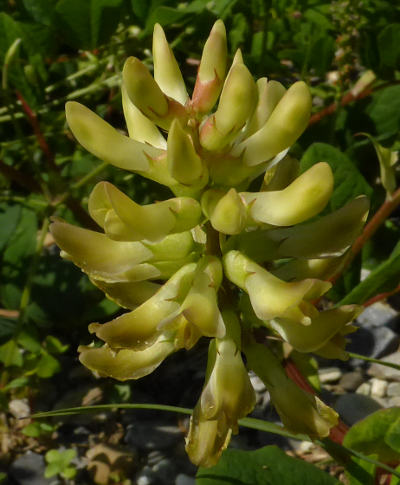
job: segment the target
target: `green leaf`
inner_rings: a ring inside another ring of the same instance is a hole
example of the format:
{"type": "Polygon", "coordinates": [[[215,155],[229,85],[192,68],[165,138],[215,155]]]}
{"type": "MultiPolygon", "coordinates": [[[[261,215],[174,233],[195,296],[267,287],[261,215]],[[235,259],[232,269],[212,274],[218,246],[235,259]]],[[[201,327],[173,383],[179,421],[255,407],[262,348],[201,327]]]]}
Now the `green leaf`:
{"type": "Polygon", "coordinates": [[[65,41],[74,47],[82,49],[92,49],[107,41],[117,28],[121,13],[122,0],[87,0],[83,2],[80,0],[59,0],[55,8],[57,15],[57,22],[56,26],[61,29],[61,33],[65,36],[65,41]]]}
{"type": "Polygon", "coordinates": [[[381,67],[398,68],[400,61],[400,23],[394,23],[388,25],[379,33],[377,41],[381,67]]]}
{"type": "Polygon", "coordinates": [[[41,344],[37,332],[34,328],[28,328],[23,330],[17,335],[16,339],[19,344],[25,349],[33,353],[41,352],[41,344]]]}
{"type": "Polygon", "coordinates": [[[300,161],[301,171],[302,173],[318,162],[327,162],[331,167],[334,177],[334,190],[329,205],[329,210],[335,210],[341,207],[347,202],[360,195],[372,196],[372,189],[357,168],[346,155],[336,148],[328,144],[322,143],[313,143],[306,151],[300,161]]]}
{"type": "Polygon", "coordinates": [[[131,7],[134,14],[140,21],[144,22],[146,18],[148,11],[149,5],[149,1],[147,0],[131,0],[131,7]]]}
{"type": "Polygon", "coordinates": [[[361,304],[377,294],[391,291],[399,284],[400,274],[400,241],[399,241],[388,259],[382,263],[376,268],[362,281],[339,302],[342,304],[356,303],[361,304]]]}
{"type": "Polygon", "coordinates": [[[372,101],[366,109],[366,112],[374,123],[377,134],[388,137],[397,133],[400,128],[400,86],[391,86],[377,92],[372,95],[372,101]]]}
{"type": "Polygon", "coordinates": [[[49,335],[50,336],[47,336],[45,340],[45,344],[46,348],[49,352],[59,354],[63,353],[68,349],[69,345],[67,344],[64,345],[59,339],[53,336],[49,335]]]}
{"type": "MultiPolygon", "coordinates": [[[[392,478],[390,482],[390,485],[399,485],[400,483],[400,478],[398,476],[392,475],[392,478]]],[[[396,471],[400,473],[400,464],[396,469],[396,471]]]]}
{"type": "Polygon", "coordinates": [[[21,206],[14,205],[10,206],[4,203],[0,203],[0,225],[1,229],[0,234],[0,251],[2,251],[5,246],[17,227],[20,218],[21,212],[21,206]]]}
{"type": "Polygon", "coordinates": [[[317,485],[335,485],[340,483],[335,478],[323,472],[314,466],[301,460],[290,457],[276,446],[269,446],[253,451],[246,451],[231,449],[226,450],[216,466],[206,469],[200,467],[196,476],[196,485],[284,485],[312,484],[317,485]]]}
{"type": "Polygon", "coordinates": [[[385,437],[385,442],[393,449],[399,453],[400,453],[400,415],[399,418],[394,421],[390,427],[385,437]]]}
{"type": "Polygon", "coordinates": [[[54,19],[54,0],[23,0],[24,7],[35,21],[39,23],[44,25],[51,26],[54,19]]]}
{"type": "Polygon", "coordinates": [[[26,386],[29,382],[29,379],[26,377],[20,377],[14,379],[7,384],[4,389],[6,391],[26,386]]]}
{"type": "Polygon", "coordinates": [[[17,344],[14,340],[10,340],[4,344],[0,348],[0,361],[3,362],[6,367],[13,366],[22,367],[23,363],[23,359],[21,351],[17,344]]]}
{"type": "Polygon", "coordinates": [[[9,337],[13,335],[14,333],[15,327],[17,320],[15,319],[0,317],[0,338],[2,339],[5,337],[9,337]]]}
{"type": "Polygon", "coordinates": [[[13,234],[8,241],[8,245],[4,252],[3,259],[3,264],[6,263],[13,267],[18,266],[24,266],[26,263],[26,259],[35,252],[36,245],[37,223],[37,218],[35,213],[29,209],[25,208],[21,208],[21,216],[19,220],[18,225],[13,234]]]}
{"type": "MultiPolygon", "coordinates": [[[[361,459],[356,457],[352,457],[351,461],[346,467],[346,475],[349,480],[349,485],[374,485],[375,483],[376,463],[367,462],[361,459]]],[[[372,455],[372,459],[377,459],[377,455],[372,455]]]]}
{"type": "Polygon", "coordinates": [[[77,473],[77,469],[72,467],[67,467],[61,474],[64,478],[69,479],[71,479],[75,477],[77,473]]]}
{"type": "Polygon", "coordinates": [[[43,378],[47,378],[51,377],[55,374],[61,370],[61,367],[57,359],[56,359],[45,351],[44,350],[40,358],[36,368],[36,373],[39,377],[43,378]]]}
{"type": "Polygon", "coordinates": [[[33,422],[23,428],[22,433],[28,436],[36,438],[40,437],[41,435],[50,433],[54,431],[55,427],[47,423],[33,422]]]}
{"type": "Polygon", "coordinates": [[[379,460],[387,463],[398,462],[400,458],[400,408],[390,408],[386,409],[382,409],[370,415],[366,418],[352,426],[346,435],[343,442],[344,446],[361,452],[368,455],[376,454],[379,460]]]}
{"type": "MultiPolygon", "coordinates": [[[[60,470],[59,469],[58,463],[49,463],[46,467],[44,475],[45,478],[50,478],[58,474],[60,470]]],[[[56,451],[54,450],[49,450],[52,451],[56,451]]]]}
{"type": "Polygon", "coordinates": [[[363,135],[369,138],[369,140],[373,143],[378,159],[380,167],[380,173],[381,183],[388,193],[390,195],[395,191],[396,187],[396,179],[394,166],[398,161],[399,156],[397,152],[385,147],[378,143],[376,139],[367,133],[360,133],[360,135],[363,135]]]}

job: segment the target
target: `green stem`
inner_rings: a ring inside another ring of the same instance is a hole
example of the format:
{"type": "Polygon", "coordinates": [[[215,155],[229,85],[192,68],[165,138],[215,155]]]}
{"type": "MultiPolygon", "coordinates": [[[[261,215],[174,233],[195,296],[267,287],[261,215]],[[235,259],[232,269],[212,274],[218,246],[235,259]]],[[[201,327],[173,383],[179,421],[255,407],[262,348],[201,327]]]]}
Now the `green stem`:
{"type": "MultiPolygon", "coordinates": [[[[162,411],[173,412],[183,414],[192,414],[192,410],[188,408],[157,404],[107,404],[105,405],[84,406],[73,408],[68,408],[45,412],[40,412],[20,419],[30,418],[33,419],[81,414],[91,412],[108,411],[114,409],[138,409],[162,411]]],[[[375,465],[400,478],[400,473],[387,465],[362,454],[356,451],[338,444],[334,444],[328,439],[314,441],[318,445],[340,457],[343,462],[345,455],[350,456],[354,456],[375,465]]],[[[273,423],[267,421],[251,418],[244,418],[238,421],[241,426],[266,432],[277,434],[294,439],[304,441],[312,441],[308,436],[289,433],[283,428],[273,423]]]]}
{"type": "Polygon", "coordinates": [[[388,367],[393,368],[400,371],[400,365],[395,364],[393,363],[387,362],[358,354],[352,352],[348,352],[349,356],[353,358],[359,359],[377,364],[388,367]]]}
{"type": "MultiPolygon", "coordinates": [[[[75,190],[78,189],[95,177],[107,167],[110,163],[103,162],[75,183],[71,185],[71,190],[75,190]]],[[[66,192],[57,199],[53,205],[55,208],[63,203],[70,197],[70,193],[66,192]]]]}
{"type": "Polygon", "coordinates": [[[17,38],[11,45],[8,49],[5,55],[3,66],[2,81],[2,88],[5,92],[8,88],[8,70],[9,66],[16,54],[18,50],[19,44],[20,44],[22,40],[21,38],[17,38]]]}
{"type": "Polygon", "coordinates": [[[18,332],[21,328],[23,326],[25,313],[30,300],[33,278],[36,272],[37,267],[38,263],[43,247],[45,238],[48,231],[49,223],[49,218],[45,217],[43,221],[39,238],[37,242],[36,249],[31,261],[30,268],[29,266],[26,282],[22,293],[19,310],[19,316],[16,328],[16,335],[18,332]]]}

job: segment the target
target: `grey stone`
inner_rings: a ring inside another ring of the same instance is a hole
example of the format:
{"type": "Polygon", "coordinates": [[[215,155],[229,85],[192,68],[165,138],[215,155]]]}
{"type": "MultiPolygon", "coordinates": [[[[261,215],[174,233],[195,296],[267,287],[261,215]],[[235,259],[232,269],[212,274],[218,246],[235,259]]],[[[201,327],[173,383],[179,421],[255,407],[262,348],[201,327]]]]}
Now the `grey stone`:
{"type": "Polygon", "coordinates": [[[396,321],[399,317],[397,312],[388,305],[382,302],[378,302],[365,308],[365,309],[361,315],[357,317],[357,323],[365,328],[366,327],[379,327],[383,325],[392,324],[395,319],[396,321]]]}
{"type": "Polygon", "coordinates": [[[318,373],[319,379],[322,384],[329,383],[337,382],[341,377],[342,375],[342,371],[337,367],[327,367],[325,368],[321,368],[318,373]]]}
{"type": "Polygon", "coordinates": [[[251,371],[249,374],[250,380],[254,389],[256,393],[263,393],[266,389],[266,387],[264,383],[255,373],[251,371]]]}
{"type": "Polygon", "coordinates": [[[357,389],[363,382],[363,377],[360,371],[352,371],[344,374],[341,378],[339,382],[339,384],[344,390],[349,391],[353,391],[357,389]]]}
{"type": "Polygon", "coordinates": [[[372,378],[370,381],[371,385],[371,394],[373,397],[377,397],[381,398],[385,396],[387,391],[388,385],[387,381],[380,379],[376,378],[372,378]]]}
{"type": "Polygon", "coordinates": [[[125,436],[125,441],[130,445],[140,450],[144,450],[148,451],[153,450],[160,450],[167,449],[173,446],[182,439],[183,436],[181,432],[177,427],[169,425],[158,425],[153,422],[138,422],[127,426],[128,430],[125,436]]]}
{"type": "Polygon", "coordinates": [[[181,474],[178,474],[175,481],[175,485],[195,485],[195,478],[189,476],[185,474],[179,473],[181,474]]]}
{"type": "MultiPolygon", "coordinates": [[[[373,363],[368,370],[368,374],[374,377],[377,377],[381,379],[396,381],[400,381],[400,370],[385,366],[375,363],[373,363]]],[[[400,366],[400,352],[398,351],[382,358],[381,361],[386,362],[392,363],[400,366]]]]}
{"type": "Polygon", "coordinates": [[[9,407],[10,412],[15,418],[19,419],[24,418],[29,416],[30,412],[30,407],[28,401],[28,399],[14,399],[9,402],[8,408],[9,407]]]}
{"type": "MultiPolygon", "coordinates": [[[[360,327],[357,332],[351,335],[348,350],[352,352],[375,358],[379,358],[395,351],[398,347],[400,340],[399,334],[394,331],[399,320],[399,314],[388,305],[381,302],[376,303],[367,307],[354,323],[360,327]]],[[[350,363],[353,367],[365,365],[365,362],[359,359],[351,359],[350,363]]]]}
{"type": "Polygon", "coordinates": [[[386,407],[400,407],[400,396],[393,396],[395,397],[390,397],[388,400],[388,406],[386,407]]]}
{"type": "Polygon", "coordinates": [[[371,384],[368,382],[364,382],[357,388],[356,393],[362,395],[369,396],[371,392],[371,384]]]}
{"type": "Polygon", "coordinates": [[[136,475],[136,479],[135,483],[138,485],[153,485],[157,484],[157,479],[155,475],[151,469],[147,465],[136,475]]]}
{"type": "Polygon", "coordinates": [[[9,474],[18,485],[51,485],[52,480],[44,478],[45,466],[44,458],[39,454],[29,451],[20,457],[12,463],[9,470],[9,474]]]}
{"type": "Polygon", "coordinates": [[[388,397],[395,397],[400,396],[400,383],[398,382],[392,382],[388,384],[387,394],[388,397]]]}
{"type": "Polygon", "coordinates": [[[352,425],[374,412],[382,408],[382,405],[376,400],[368,396],[352,393],[339,396],[334,407],[345,423],[351,426],[352,425]]]}
{"type": "Polygon", "coordinates": [[[174,483],[173,477],[175,477],[176,472],[176,468],[172,460],[167,458],[162,459],[162,460],[152,467],[152,471],[158,480],[158,484],[162,484],[169,485],[174,483]]]}

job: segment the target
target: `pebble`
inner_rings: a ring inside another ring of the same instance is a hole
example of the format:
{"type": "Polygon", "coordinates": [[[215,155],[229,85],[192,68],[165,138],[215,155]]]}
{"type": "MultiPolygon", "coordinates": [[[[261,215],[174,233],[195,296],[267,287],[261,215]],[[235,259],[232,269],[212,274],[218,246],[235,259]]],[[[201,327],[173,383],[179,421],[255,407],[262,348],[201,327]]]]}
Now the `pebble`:
{"type": "Polygon", "coordinates": [[[378,401],[368,396],[355,393],[350,393],[339,396],[334,407],[345,423],[350,426],[383,407],[378,401]]]}
{"type": "Polygon", "coordinates": [[[50,485],[55,479],[48,479],[44,478],[45,466],[44,458],[39,454],[29,451],[27,453],[21,456],[11,464],[9,471],[9,476],[14,479],[14,480],[17,485],[50,485]]]}
{"type": "Polygon", "coordinates": [[[355,391],[363,382],[363,377],[360,371],[352,371],[344,374],[341,378],[339,382],[339,384],[342,388],[343,389],[347,391],[355,391]]]}
{"type": "Polygon", "coordinates": [[[124,440],[130,445],[138,449],[147,451],[154,450],[160,450],[167,449],[175,445],[183,438],[182,433],[177,427],[169,425],[158,425],[153,422],[139,422],[134,424],[128,425],[128,429],[124,440]]]}
{"type": "Polygon", "coordinates": [[[387,393],[386,393],[388,397],[395,397],[400,396],[400,383],[398,382],[392,382],[388,384],[387,393]]]}
{"type": "Polygon", "coordinates": [[[388,407],[400,407],[400,396],[393,396],[395,397],[390,397],[388,400],[388,407]]]}
{"type": "Polygon", "coordinates": [[[139,485],[154,485],[157,483],[156,478],[150,467],[146,465],[136,476],[136,484],[139,485]]]}
{"type": "Polygon", "coordinates": [[[369,396],[371,392],[371,384],[368,382],[364,382],[357,388],[356,393],[362,395],[369,396]]]}
{"type": "MultiPolygon", "coordinates": [[[[368,374],[371,376],[387,380],[400,381],[400,370],[374,363],[373,363],[368,370],[368,374]]],[[[400,366],[400,352],[398,351],[380,359],[384,362],[388,362],[393,363],[400,366]]]]}
{"type": "Polygon", "coordinates": [[[157,479],[158,479],[157,483],[161,485],[162,483],[167,485],[171,484],[171,479],[175,476],[176,472],[176,468],[174,462],[170,458],[165,458],[152,467],[152,471],[157,479]]]}
{"type": "Polygon", "coordinates": [[[365,308],[365,309],[357,318],[357,323],[365,327],[380,327],[384,325],[391,324],[400,317],[397,312],[387,304],[382,302],[378,302],[365,308]]]}
{"type": "Polygon", "coordinates": [[[14,399],[9,402],[8,408],[9,406],[9,411],[15,418],[20,419],[29,416],[30,412],[31,412],[29,404],[27,399],[14,399]]]}
{"type": "Polygon", "coordinates": [[[376,378],[372,378],[370,381],[371,387],[371,395],[376,397],[380,397],[381,398],[385,396],[387,391],[388,385],[387,381],[380,379],[376,378]]]}
{"type": "Polygon", "coordinates": [[[185,474],[179,473],[181,474],[178,474],[175,481],[175,485],[195,485],[195,479],[185,474]]]}
{"type": "Polygon", "coordinates": [[[264,383],[255,373],[251,371],[249,374],[250,380],[253,387],[256,393],[263,393],[266,389],[266,387],[264,383]]]}
{"type": "Polygon", "coordinates": [[[329,383],[337,382],[341,377],[342,375],[342,371],[337,367],[327,367],[319,370],[318,375],[319,375],[319,379],[322,384],[329,383]]]}

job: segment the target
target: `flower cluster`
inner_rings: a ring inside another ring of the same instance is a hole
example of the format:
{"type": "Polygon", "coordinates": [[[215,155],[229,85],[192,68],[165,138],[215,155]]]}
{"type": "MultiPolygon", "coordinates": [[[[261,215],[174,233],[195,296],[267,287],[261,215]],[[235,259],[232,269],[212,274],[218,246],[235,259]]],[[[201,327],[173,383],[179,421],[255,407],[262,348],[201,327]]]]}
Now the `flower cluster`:
{"type": "Polygon", "coordinates": [[[299,175],[299,163],[286,152],[307,127],[311,108],[311,96],[305,82],[297,82],[287,90],[280,83],[262,78],[255,83],[238,50],[227,73],[226,33],[222,21],[216,21],[205,44],[192,97],[188,95],[179,67],[160,25],[155,25],[153,41],[154,77],[140,60],[130,57],[123,68],[122,101],[129,136],[125,136],[81,104],[70,101],[66,107],[68,126],[82,146],[104,161],[167,186],[175,197],[141,207],[109,182],[97,183],[89,198],[89,213],[104,232],[81,229],[58,219],[52,225],[52,232],[65,258],[72,259],[107,296],[129,311],[105,324],[92,323],[88,330],[104,342],[104,346],[80,346],[80,361],[97,374],[122,380],[137,379],[150,373],[169,355],[179,349],[191,349],[201,337],[211,338],[205,386],[193,414],[186,444],[192,462],[206,467],[215,464],[241,419],[254,409],[255,397],[241,353],[245,353],[248,365],[263,379],[286,428],[314,436],[326,436],[338,420],[335,412],[290,382],[274,352],[253,340],[252,328],[263,327],[298,352],[311,352],[329,358],[346,358],[345,336],[355,329],[350,323],[359,312],[358,306],[351,305],[319,311],[315,303],[332,285],[327,281],[340,268],[344,255],[366,221],[369,203],[366,197],[358,197],[331,214],[319,216],[331,197],[334,180],[329,164],[321,162],[299,175]],[[259,180],[260,191],[249,191],[259,180]],[[295,398],[298,408],[290,405],[295,398]]]}

